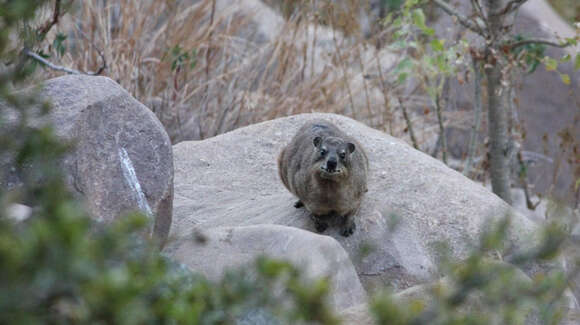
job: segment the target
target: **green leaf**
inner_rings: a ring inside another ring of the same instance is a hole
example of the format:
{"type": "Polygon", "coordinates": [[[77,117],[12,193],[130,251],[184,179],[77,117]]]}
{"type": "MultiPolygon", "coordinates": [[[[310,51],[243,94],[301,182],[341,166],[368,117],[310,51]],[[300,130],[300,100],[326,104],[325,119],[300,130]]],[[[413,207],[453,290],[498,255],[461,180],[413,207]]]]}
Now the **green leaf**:
{"type": "Polygon", "coordinates": [[[402,21],[401,17],[396,18],[393,22],[393,27],[396,27],[397,28],[401,26],[402,25],[402,21]]]}
{"type": "Polygon", "coordinates": [[[444,46],[445,40],[433,39],[430,44],[433,50],[437,52],[441,52],[444,51],[444,46]]]}
{"type": "Polygon", "coordinates": [[[414,24],[422,30],[423,30],[427,29],[427,25],[426,27],[425,22],[426,19],[422,9],[419,8],[412,11],[412,19],[414,24]]]}
{"type": "Polygon", "coordinates": [[[413,65],[414,65],[413,61],[409,58],[405,58],[398,64],[394,70],[394,73],[397,74],[412,69],[413,65]]]}
{"type": "Polygon", "coordinates": [[[426,27],[423,31],[426,35],[431,36],[433,36],[435,34],[435,30],[432,28],[426,27]]]}
{"type": "Polygon", "coordinates": [[[564,56],[560,59],[560,63],[564,63],[569,61],[571,60],[571,56],[572,55],[568,54],[564,56]]]}
{"type": "Polygon", "coordinates": [[[401,84],[405,82],[408,76],[408,73],[404,72],[400,74],[399,73],[398,79],[399,80],[397,80],[399,84],[401,84]]]}
{"type": "Polygon", "coordinates": [[[576,46],[578,44],[578,40],[575,38],[565,38],[565,43],[569,45],[576,46]]]}
{"type": "Polygon", "coordinates": [[[58,55],[62,57],[64,54],[66,50],[66,45],[63,43],[66,41],[67,37],[66,35],[62,33],[58,33],[55,38],[53,42],[53,47],[56,51],[58,55]]]}
{"type": "Polygon", "coordinates": [[[384,2],[389,10],[389,12],[397,10],[400,8],[404,1],[402,0],[384,0],[384,2]]]}
{"type": "Polygon", "coordinates": [[[558,65],[558,61],[554,59],[549,57],[546,57],[544,58],[545,62],[544,62],[547,71],[553,71],[557,69],[558,65]]]}
{"type": "Polygon", "coordinates": [[[579,70],[580,68],[580,53],[576,55],[575,62],[575,70],[579,70]]]}
{"type": "Polygon", "coordinates": [[[569,85],[571,81],[570,78],[571,77],[567,74],[560,74],[561,79],[564,84],[569,85]]]}
{"type": "Polygon", "coordinates": [[[36,53],[43,58],[47,59],[51,58],[51,57],[50,53],[45,53],[44,51],[40,50],[36,53]]]}
{"type": "Polygon", "coordinates": [[[440,71],[440,72],[444,74],[448,73],[449,69],[450,68],[444,55],[438,55],[435,59],[435,61],[434,62],[440,71]]]}
{"type": "Polygon", "coordinates": [[[429,36],[433,36],[435,32],[434,29],[427,27],[425,23],[426,21],[425,15],[422,9],[419,8],[412,11],[412,19],[414,24],[419,28],[420,28],[423,33],[429,36]]]}

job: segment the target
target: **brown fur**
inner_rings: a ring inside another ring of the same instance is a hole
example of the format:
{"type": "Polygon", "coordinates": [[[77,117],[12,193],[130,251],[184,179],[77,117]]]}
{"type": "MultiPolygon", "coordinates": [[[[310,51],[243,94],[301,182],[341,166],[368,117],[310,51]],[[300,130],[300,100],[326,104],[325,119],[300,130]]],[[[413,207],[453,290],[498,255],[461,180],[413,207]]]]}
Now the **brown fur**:
{"type": "Polygon", "coordinates": [[[352,217],[358,210],[363,196],[367,189],[368,160],[362,146],[331,123],[323,120],[316,120],[303,125],[288,145],[283,149],[278,158],[278,169],[280,177],[285,187],[300,200],[295,204],[296,208],[303,206],[313,215],[317,231],[322,232],[327,228],[328,217],[339,217],[342,224],[341,234],[346,237],[353,233],[356,226],[352,217]]]}

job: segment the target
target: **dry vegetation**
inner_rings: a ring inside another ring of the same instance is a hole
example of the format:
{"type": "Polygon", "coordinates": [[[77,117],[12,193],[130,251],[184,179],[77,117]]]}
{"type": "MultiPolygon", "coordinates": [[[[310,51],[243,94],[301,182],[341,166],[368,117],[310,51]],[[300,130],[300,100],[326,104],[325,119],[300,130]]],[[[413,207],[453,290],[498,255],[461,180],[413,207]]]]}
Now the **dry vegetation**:
{"type": "Polygon", "coordinates": [[[580,2],[577,0],[547,0],[561,16],[571,23],[575,22],[580,21],[580,2]]]}
{"type": "MultiPolygon", "coordinates": [[[[416,130],[422,130],[417,138],[420,143],[431,143],[436,130],[435,117],[423,114],[430,103],[422,96],[416,96],[394,85],[390,76],[382,74],[397,63],[397,56],[377,49],[358,32],[344,36],[340,30],[361,31],[361,26],[349,26],[359,20],[359,11],[351,10],[351,20],[336,22],[342,26],[335,31],[319,21],[321,16],[308,10],[289,15],[287,20],[260,1],[244,1],[245,5],[239,6],[240,1],[151,1],[121,0],[81,2],[51,33],[53,39],[58,32],[68,35],[67,50],[62,58],[51,57],[54,63],[84,71],[94,71],[102,64],[99,52],[103,54],[107,66],[103,74],[117,81],[135,97],[153,110],[165,126],[174,142],[210,137],[245,125],[292,114],[316,111],[344,114],[400,137],[405,137],[407,130],[399,106],[399,98],[407,103],[416,130]]],[[[46,79],[63,73],[44,69],[40,77],[46,79]]]]}

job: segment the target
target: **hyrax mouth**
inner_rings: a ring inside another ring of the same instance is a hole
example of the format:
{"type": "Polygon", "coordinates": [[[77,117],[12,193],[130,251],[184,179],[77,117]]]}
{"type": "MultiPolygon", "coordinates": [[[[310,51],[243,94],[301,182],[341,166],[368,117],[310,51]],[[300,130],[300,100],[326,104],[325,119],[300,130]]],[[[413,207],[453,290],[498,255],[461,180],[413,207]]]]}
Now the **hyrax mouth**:
{"type": "Polygon", "coordinates": [[[325,167],[326,166],[321,166],[320,168],[322,176],[338,176],[342,174],[343,174],[343,172],[342,168],[338,168],[331,170],[325,167]]]}

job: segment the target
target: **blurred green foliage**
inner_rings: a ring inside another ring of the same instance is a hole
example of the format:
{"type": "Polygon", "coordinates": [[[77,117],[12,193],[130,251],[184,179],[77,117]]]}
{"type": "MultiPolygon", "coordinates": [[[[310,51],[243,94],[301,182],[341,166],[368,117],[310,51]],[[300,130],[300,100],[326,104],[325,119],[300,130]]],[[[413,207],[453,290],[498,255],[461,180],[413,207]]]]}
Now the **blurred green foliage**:
{"type": "Polygon", "coordinates": [[[230,324],[243,319],[255,317],[250,314],[258,312],[269,317],[270,322],[287,323],[316,321],[321,324],[337,324],[326,302],[328,284],[326,280],[310,281],[303,279],[301,273],[288,263],[263,258],[256,261],[255,270],[243,269],[227,273],[219,283],[212,283],[162,256],[154,246],[141,239],[138,234],[145,226],[146,218],[138,215],[128,216],[110,226],[94,230],[89,219],[80,213],[81,209],[62,200],[58,211],[51,215],[39,216],[35,215],[22,224],[14,224],[3,217],[0,221],[0,324],[88,324],[230,324]],[[276,293],[275,287],[287,288],[276,293]]]}
{"type": "Polygon", "coordinates": [[[528,250],[512,248],[507,240],[508,233],[513,230],[510,226],[510,216],[488,225],[470,256],[460,262],[451,260],[450,247],[442,243],[439,249],[442,259],[440,273],[446,276],[441,280],[425,288],[425,292],[418,297],[412,294],[404,299],[396,299],[389,293],[376,296],[371,306],[378,324],[558,324],[565,319],[569,321],[577,316],[577,311],[568,310],[568,301],[563,292],[568,288],[570,278],[577,275],[577,267],[567,273],[558,267],[555,258],[562,253],[568,237],[566,229],[558,222],[553,222],[543,228],[537,244],[528,250]],[[531,280],[521,270],[532,265],[541,265],[541,270],[531,280]]]}

